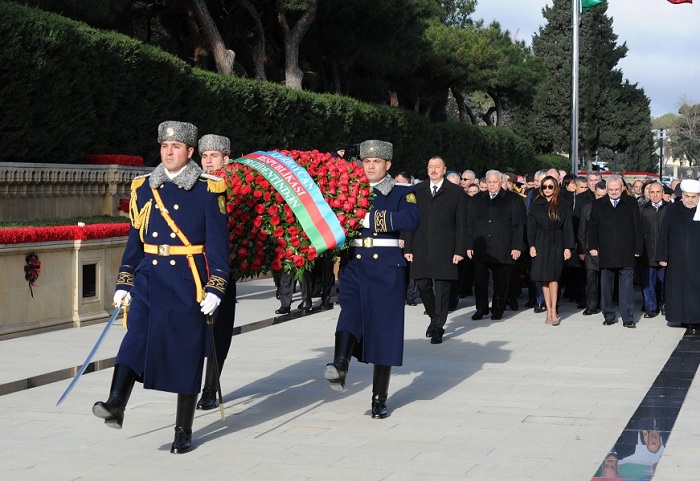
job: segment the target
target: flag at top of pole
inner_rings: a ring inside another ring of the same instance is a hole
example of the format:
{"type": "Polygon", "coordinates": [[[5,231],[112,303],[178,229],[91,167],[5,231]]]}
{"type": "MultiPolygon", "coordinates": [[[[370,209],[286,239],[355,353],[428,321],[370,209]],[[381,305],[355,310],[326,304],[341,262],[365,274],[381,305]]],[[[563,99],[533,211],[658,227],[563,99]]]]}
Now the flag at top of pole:
{"type": "Polygon", "coordinates": [[[668,2],[674,4],[678,4],[687,3],[692,4],[692,0],[668,0],[668,2]]]}
{"type": "MultiPolygon", "coordinates": [[[[605,0],[582,0],[581,4],[582,6],[582,11],[585,12],[589,10],[599,4],[604,3],[605,0]]],[[[677,1],[679,0],[674,0],[677,1]]]]}

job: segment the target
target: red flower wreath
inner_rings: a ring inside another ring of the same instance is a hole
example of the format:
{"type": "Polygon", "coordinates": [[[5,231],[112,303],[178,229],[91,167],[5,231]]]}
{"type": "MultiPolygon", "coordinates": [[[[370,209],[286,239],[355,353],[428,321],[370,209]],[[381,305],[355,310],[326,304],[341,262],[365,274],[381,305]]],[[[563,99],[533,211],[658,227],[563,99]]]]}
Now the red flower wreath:
{"type": "Polygon", "coordinates": [[[32,287],[39,287],[36,283],[40,273],[41,269],[41,262],[38,256],[33,251],[26,255],[25,261],[27,265],[24,267],[25,277],[28,282],[31,295],[33,297],[33,292],[32,287]]]}
{"type": "MultiPolygon", "coordinates": [[[[317,254],[292,211],[283,198],[265,178],[255,170],[243,164],[232,162],[214,174],[223,177],[227,185],[230,240],[232,263],[232,271],[237,279],[255,277],[270,271],[282,271],[292,273],[298,278],[312,266],[317,254]]],[[[300,166],[304,167],[320,189],[326,201],[335,213],[346,236],[346,241],[358,236],[362,220],[370,208],[371,190],[362,168],[357,163],[334,157],[327,153],[294,150],[280,152],[294,159],[300,166]]]]}

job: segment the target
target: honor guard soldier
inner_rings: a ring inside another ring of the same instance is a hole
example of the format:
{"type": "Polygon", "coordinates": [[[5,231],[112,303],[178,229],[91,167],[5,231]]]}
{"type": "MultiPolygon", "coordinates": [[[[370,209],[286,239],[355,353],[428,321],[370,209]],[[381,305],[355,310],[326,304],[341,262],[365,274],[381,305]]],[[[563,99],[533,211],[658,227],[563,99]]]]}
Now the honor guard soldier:
{"type": "MultiPolygon", "coordinates": [[[[231,344],[235,319],[236,297],[236,287],[235,278],[230,275],[222,303],[216,311],[213,328],[215,349],[215,357],[208,350],[204,384],[201,396],[196,406],[198,410],[211,410],[218,406],[216,396],[219,378],[231,344]]],[[[212,134],[208,134],[201,137],[198,143],[198,150],[204,172],[209,174],[218,170],[230,161],[230,139],[226,137],[212,134]]]]}
{"type": "Polygon", "coordinates": [[[414,231],[419,225],[419,214],[413,186],[399,185],[388,174],[393,154],[392,143],[376,140],[367,140],[360,145],[360,157],[364,172],[375,194],[370,212],[365,216],[361,237],[350,241],[350,247],[342,258],[338,277],[340,288],[338,299],[341,308],[335,335],[334,361],[326,365],[324,375],[334,390],[343,390],[352,354],[361,362],[374,364],[373,387],[371,407],[371,418],[384,418],[388,416],[387,400],[391,366],[401,366],[403,358],[405,274],[406,262],[399,244],[400,231],[414,231]]]}
{"type": "Polygon", "coordinates": [[[135,381],[143,382],[143,388],[178,393],[174,441],[171,448],[171,453],[185,453],[191,449],[192,427],[197,396],[200,389],[207,334],[205,318],[213,313],[223,299],[229,273],[229,246],[224,182],[219,178],[208,175],[191,159],[197,140],[197,128],[190,123],[167,121],[158,126],[161,162],[151,174],[135,178],[131,188],[130,211],[131,228],[118,276],[114,301],[116,305],[128,305],[127,331],[117,355],[108,401],[95,403],[92,412],[110,427],[121,429],[125,409],[135,381]]]}

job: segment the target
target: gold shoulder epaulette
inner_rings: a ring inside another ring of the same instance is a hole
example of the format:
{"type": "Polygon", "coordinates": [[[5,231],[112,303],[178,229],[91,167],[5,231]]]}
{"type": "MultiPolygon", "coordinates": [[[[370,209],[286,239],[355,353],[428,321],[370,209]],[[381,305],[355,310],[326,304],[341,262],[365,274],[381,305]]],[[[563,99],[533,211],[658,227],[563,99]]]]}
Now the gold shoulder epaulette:
{"type": "Polygon", "coordinates": [[[144,176],[139,176],[133,179],[132,182],[131,187],[132,191],[137,189],[143,185],[147,177],[147,175],[142,175],[144,176]]]}
{"type": "Polygon", "coordinates": [[[226,192],[226,185],[223,179],[216,177],[212,176],[208,176],[208,178],[206,178],[208,191],[214,193],[220,194],[226,192]]]}

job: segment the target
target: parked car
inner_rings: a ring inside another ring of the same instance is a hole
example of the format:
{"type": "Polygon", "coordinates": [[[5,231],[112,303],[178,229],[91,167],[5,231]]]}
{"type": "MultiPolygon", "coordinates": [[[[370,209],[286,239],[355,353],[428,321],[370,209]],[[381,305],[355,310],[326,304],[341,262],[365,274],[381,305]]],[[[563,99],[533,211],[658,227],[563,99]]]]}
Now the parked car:
{"type": "Polygon", "coordinates": [[[669,176],[662,176],[661,181],[662,184],[670,187],[671,182],[672,182],[675,180],[677,180],[677,177],[669,176]]]}

